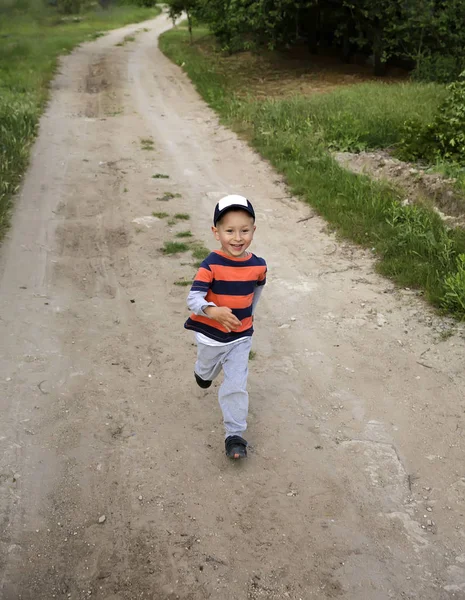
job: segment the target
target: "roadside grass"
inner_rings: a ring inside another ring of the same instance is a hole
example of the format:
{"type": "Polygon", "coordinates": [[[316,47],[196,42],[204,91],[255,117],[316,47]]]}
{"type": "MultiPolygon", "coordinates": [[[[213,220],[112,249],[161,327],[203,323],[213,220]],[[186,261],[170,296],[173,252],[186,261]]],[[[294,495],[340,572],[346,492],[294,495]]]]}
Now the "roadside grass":
{"type": "Polygon", "coordinates": [[[161,12],[158,7],[150,9],[130,5],[84,13],[75,18],[61,16],[51,7],[47,8],[42,2],[32,1],[25,11],[15,10],[12,5],[0,7],[0,241],[8,225],[12,199],[19,186],[21,178],[27,166],[31,144],[36,134],[39,119],[49,95],[49,84],[56,70],[59,56],[68,53],[78,44],[96,39],[108,30],[154,17],[161,12]]]}
{"type": "Polygon", "coordinates": [[[168,241],[164,243],[163,252],[164,254],[168,254],[168,255],[186,252],[190,249],[189,245],[185,243],[168,241]]]}
{"type": "Polygon", "coordinates": [[[154,142],[152,138],[142,138],[140,139],[141,149],[146,151],[150,151],[154,150],[154,142]]]}
{"type": "Polygon", "coordinates": [[[158,201],[168,201],[172,199],[180,198],[182,197],[180,193],[177,193],[167,192],[162,196],[157,198],[158,201]]]}
{"type": "Polygon", "coordinates": [[[159,219],[163,219],[169,217],[169,214],[165,212],[152,212],[152,216],[159,218],[159,219]]]}
{"type": "Polygon", "coordinates": [[[192,237],[192,233],[189,231],[182,231],[184,232],[180,232],[175,235],[176,238],[188,238],[192,237]]]}
{"type": "Polygon", "coordinates": [[[184,287],[191,286],[192,284],[192,280],[180,280],[174,282],[174,285],[184,287]]]}
{"type": "MultiPolygon", "coordinates": [[[[445,93],[442,86],[427,84],[394,84],[364,83],[320,95],[293,98],[258,100],[238,94],[236,79],[227,75],[226,58],[200,51],[197,43],[190,45],[187,31],[179,28],[161,35],[160,46],[167,56],[183,67],[207,102],[220,114],[222,121],[242,135],[285,176],[291,191],[313,206],[339,234],[373,250],[378,259],[377,267],[379,272],[390,277],[399,285],[422,290],[432,305],[465,319],[465,230],[448,228],[434,211],[426,207],[403,205],[395,188],[345,170],[334,161],[330,153],[331,148],[356,150],[392,146],[401,139],[404,122],[414,116],[419,120],[428,120],[445,93]]],[[[195,37],[206,36],[206,30],[198,30],[195,37]]]]}
{"type": "Polygon", "coordinates": [[[136,39],[134,35],[129,35],[124,37],[123,41],[116,44],[114,45],[117,46],[122,46],[126,45],[126,43],[135,41],[135,39],[136,39]]]}
{"type": "MultiPolygon", "coordinates": [[[[174,219],[179,220],[188,220],[190,219],[190,215],[186,213],[177,213],[174,215],[174,219]]],[[[178,194],[177,196],[179,196],[178,194]]]]}
{"type": "Polygon", "coordinates": [[[159,173],[157,173],[151,176],[153,177],[151,178],[156,179],[168,179],[169,177],[170,176],[165,174],[159,173]]]}
{"type": "Polygon", "coordinates": [[[192,251],[192,254],[193,258],[202,261],[210,254],[210,250],[204,246],[201,242],[194,242],[191,247],[192,251]]]}

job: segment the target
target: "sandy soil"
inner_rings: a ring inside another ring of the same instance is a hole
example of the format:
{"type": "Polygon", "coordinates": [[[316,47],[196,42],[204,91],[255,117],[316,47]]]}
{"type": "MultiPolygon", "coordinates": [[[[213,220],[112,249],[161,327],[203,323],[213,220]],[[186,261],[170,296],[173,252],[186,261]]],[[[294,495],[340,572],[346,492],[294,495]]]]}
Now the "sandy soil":
{"type": "Polygon", "coordinates": [[[123,28],[84,46],[64,59],[17,206],[13,226],[0,254],[0,365],[0,596],[2,600],[68,598],[185,600],[328,599],[361,600],[465,598],[463,417],[464,409],[464,332],[435,317],[412,291],[399,291],[374,273],[371,254],[335,240],[317,216],[290,196],[272,169],[219,122],[198,96],[184,74],[157,51],[157,35],[170,24],[164,16],[145,24],[123,28]],[[133,222],[156,211],[187,212],[195,239],[213,246],[208,229],[215,201],[226,192],[249,195],[259,215],[255,251],[269,262],[269,279],[258,313],[250,386],[249,459],[241,464],[229,463],[223,453],[222,428],[215,388],[206,392],[195,386],[192,374],[195,351],[190,334],[183,329],[186,289],[173,283],[194,274],[189,255],[164,256],[159,249],[187,226],[182,221],[170,227],[164,218],[146,225],[133,222]],[[132,31],[138,31],[135,42],[115,46],[132,31]],[[142,149],[141,139],[153,138],[153,150],[142,149]],[[182,197],[159,200],[169,192],[182,197]]]}

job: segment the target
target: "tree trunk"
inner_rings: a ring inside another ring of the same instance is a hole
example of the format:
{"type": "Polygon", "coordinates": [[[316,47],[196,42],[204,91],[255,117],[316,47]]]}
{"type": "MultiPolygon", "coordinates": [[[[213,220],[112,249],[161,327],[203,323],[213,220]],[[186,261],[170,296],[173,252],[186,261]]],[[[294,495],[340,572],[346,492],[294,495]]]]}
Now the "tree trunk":
{"type": "Polygon", "coordinates": [[[192,18],[189,11],[187,11],[188,30],[189,31],[190,43],[192,46],[193,42],[192,23],[192,18]]]}
{"type": "Polygon", "coordinates": [[[374,76],[384,76],[386,73],[386,62],[383,61],[383,39],[382,30],[381,26],[377,26],[374,32],[373,46],[374,62],[374,76]]]}
{"type": "Polygon", "coordinates": [[[319,39],[320,29],[320,7],[317,1],[310,9],[309,14],[307,35],[308,43],[308,48],[312,54],[318,54],[319,39]]]}

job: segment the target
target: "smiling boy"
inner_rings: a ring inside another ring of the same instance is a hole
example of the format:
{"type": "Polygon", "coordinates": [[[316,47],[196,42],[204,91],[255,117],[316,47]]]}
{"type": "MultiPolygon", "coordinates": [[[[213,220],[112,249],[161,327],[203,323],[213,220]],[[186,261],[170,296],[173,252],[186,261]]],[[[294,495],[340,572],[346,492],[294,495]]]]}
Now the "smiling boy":
{"type": "Polygon", "coordinates": [[[194,368],[195,381],[201,388],[208,389],[223,368],[224,380],[219,389],[219,402],[223,415],[225,430],[225,448],[227,456],[234,459],[247,457],[247,441],[241,436],[247,427],[248,403],[247,383],[249,354],[251,349],[253,329],[253,314],[266,280],[266,261],[247,251],[253,240],[255,229],[255,213],[251,203],[243,196],[231,195],[220,200],[215,208],[212,230],[215,238],[221,244],[221,250],[213,251],[202,263],[196,275],[187,300],[188,307],[193,313],[185,323],[185,328],[195,331],[197,346],[197,361],[194,368]]]}

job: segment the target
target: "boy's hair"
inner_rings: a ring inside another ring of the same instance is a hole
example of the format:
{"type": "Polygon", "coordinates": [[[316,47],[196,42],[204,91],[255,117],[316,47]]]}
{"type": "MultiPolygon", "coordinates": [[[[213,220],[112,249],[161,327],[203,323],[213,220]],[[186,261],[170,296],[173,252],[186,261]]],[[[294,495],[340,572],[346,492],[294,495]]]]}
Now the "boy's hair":
{"type": "Polygon", "coordinates": [[[226,213],[235,210],[241,210],[247,212],[252,217],[255,223],[255,213],[252,204],[245,197],[237,195],[230,195],[221,199],[217,204],[215,208],[213,221],[215,228],[226,213]]]}

